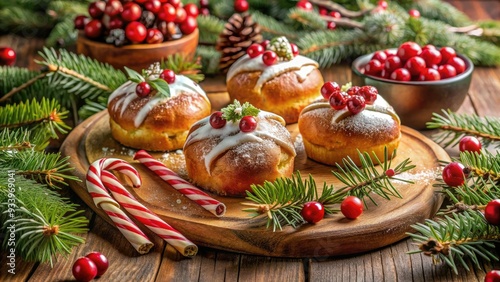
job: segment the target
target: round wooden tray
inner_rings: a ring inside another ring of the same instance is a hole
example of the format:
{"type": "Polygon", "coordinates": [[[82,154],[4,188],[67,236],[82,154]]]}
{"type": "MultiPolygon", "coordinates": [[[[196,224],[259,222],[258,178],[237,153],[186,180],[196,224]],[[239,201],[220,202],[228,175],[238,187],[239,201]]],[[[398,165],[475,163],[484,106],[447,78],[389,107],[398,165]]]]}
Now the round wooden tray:
{"type": "MultiPolygon", "coordinates": [[[[395,186],[404,198],[387,200],[376,197],[378,207],[370,203],[361,216],[355,220],[345,219],[341,214],[331,215],[314,225],[306,224],[297,229],[287,227],[280,231],[274,232],[262,225],[262,218],[250,218],[247,212],[242,211],[245,198],[214,197],[226,204],[227,210],[225,217],[218,218],[195,204],[160,179],[141,164],[131,159],[136,151],[122,146],[111,137],[108,112],[104,111],[88,119],[72,131],[61,147],[61,153],[66,156],[70,156],[70,163],[76,169],[72,172],[83,182],[70,182],[72,189],[99,215],[110,222],[106,214],[95,206],[85,187],[84,179],[90,163],[102,157],[116,157],[131,162],[141,175],[144,184],[139,188],[126,187],[138,200],[195,243],[203,246],[230,251],[260,255],[280,257],[312,257],[346,255],[363,252],[386,246],[406,237],[406,232],[413,231],[410,226],[433,216],[442,203],[442,199],[434,190],[432,185],[436,176],[440,171],[438,160],[450,160],[448,154],[439,146],[415,130],[406,127],[402,127],[402,138],[394,164],[407,158],[411,159],[416,168],[400,176],[414,181],[414,185],[398,181],[395,186]]],[[[320,187],[326,182],[338,188],[343,186],[331,173],[332,168],[307,159],[296,124],[288,127],[295,141],[297,153],[295,167],[304,177],[311,173],[320,187]]],[[[165,153],[153,153],[151,154],[182,176],[186,177],[184,159],[181,151],[165,153]]],[[[120,178],[125,184],[127,179],[120,178]]]]}

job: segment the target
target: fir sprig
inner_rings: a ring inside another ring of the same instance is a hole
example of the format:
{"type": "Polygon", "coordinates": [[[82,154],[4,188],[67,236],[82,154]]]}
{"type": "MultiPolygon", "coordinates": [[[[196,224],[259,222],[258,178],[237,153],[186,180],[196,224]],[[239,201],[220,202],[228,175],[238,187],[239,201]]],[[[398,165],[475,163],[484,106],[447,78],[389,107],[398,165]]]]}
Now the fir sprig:
{"type": "Polygon", "coordinates": [[[233,100],[235,101],[231,104],[227,105],[225,108],[221,109],[222,114],[222,118],[223,118],[227,121],[235,122],[239,120],[245,116],[257,116],[260,111],[260,110],[256,108],[248,102],[243,103],[242,105],[238,100],[233,100]]]}
{"type": "Polygon", "coordinates": [[[36,148],[40,150],[46,147],[45,134],[41,132],[29,130],[25,128],[21,128],[17,129],[6,129],[0,130],[0,151],[22,150],[36,148]]]}
{"type": "Polygon", "coordinates": [[[201,16],[197,17],[197,21],[199,30],[199,43],[203,45],[215,45],[219,36],[219,34],[223,31],[224,27],[224,21],[212,15],[205,16],[201,16]]]}
{"type": "Polygon", "coordinates": [[[200,73],[201,66],[197,58],[190,59],[180,53],[176,53],[176,54],[168,56],[166,59],[161,62],[160,67],[163,69],[169,69],[173,71],[177,74],[183,75],[198,83],[204,80],[204,74],[200,73]]]}

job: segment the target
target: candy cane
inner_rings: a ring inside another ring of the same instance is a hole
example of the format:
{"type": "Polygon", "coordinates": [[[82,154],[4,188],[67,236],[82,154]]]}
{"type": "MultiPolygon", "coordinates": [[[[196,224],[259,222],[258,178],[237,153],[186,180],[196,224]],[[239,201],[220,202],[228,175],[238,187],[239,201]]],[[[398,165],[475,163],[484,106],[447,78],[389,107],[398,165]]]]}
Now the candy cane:
{"type": "Polygon", "coordinates": [[[180,177],[173,171],[168,168],[162,163],[156,160],[144,150],[140,150],[134,155],[134,159],[139,161],[178,191],[208,211],[219,217],[223,216],[226,211],[226,206],[219,201],[211,197],[206,193],[201,190],[187,181],[180,177]]]}
{"type": "Polygon", "coordinates": [[[141,254],[148,253],[154,245],[148,238],[125,213],[119,208],[119,204],[113,199],[111,197],[104,186],[101,180],[101,166],[102,160],[98,160],[91,164],[86,176],[86,186],[89,193],[92,197],[94,202],[97,207],[102,209],[110,218],[118,229],[132,246],[141,254]]]}
{"type": "Polygon", "coordinates": [[[129,177],[135,187],[139,187],[141,182],[138,173],[131,165],[124,161],[110,158],[104,161],[102,165],[101,179],[104,185],[111,193],[118,203],[130,213],[135,218],[171,245],[182,254],[189,257],[196,255],[198,249],[197,246],[147,208],[138,201],[135,198],[118,180],[115,175],[106,170],[115,170],[123,173],[129,177]]]}

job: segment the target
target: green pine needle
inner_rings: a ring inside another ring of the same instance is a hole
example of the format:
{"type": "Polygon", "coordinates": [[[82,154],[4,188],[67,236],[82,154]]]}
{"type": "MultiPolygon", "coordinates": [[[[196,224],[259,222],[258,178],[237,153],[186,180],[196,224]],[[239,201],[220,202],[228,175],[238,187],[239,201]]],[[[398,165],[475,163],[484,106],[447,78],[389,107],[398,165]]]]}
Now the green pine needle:
{"type": "Polygon", "coordinates": [[[196,58],[190,59],[186,57],[179,53],[168,56],[166,60],[162,61],[160,65],[162,69],[168,69],[173,70],[176,74],[180,74],[185,76],[197,83],[199,83],[204,80],[204,74],[200,73],[201,65],[196,58]]]}
{"type": "Polygon", "coordinates": [[[14,129],[10,129],[6,129],[0,130],[0,151],[22,150],[35,148],[37,150],[42,150],[48,145],[44,133],[40,131],[35,131],[24,128],[14,129]]]}
{"type": "Polygon", "coordinates": [[[208,75],[212,75],[217,74],[220,72],[219,68],[219,64],[221,53],[216,50],[214,46],[205,46],[199,45],[196,50],[195,56],[200,58],[201,68],[202,73],[208,75]]]}
{"type": "Polygon", "coordinates": [[[227,105],[225,108],[221,109],[222,114],[222,118],[223,118],[227,121],[236,122],[240,120],[245,116],[257,116],[260,111],[260,110],[256,108],[248,102],[246,102],[243,104],[236,100],[231,104],[227,105]]]}
{"type": "Polygon", "coordinates": [[[211,15],[201,16],[197,17],[197,21],[199,30],[199,43],[203,45],[215,45],[218,39],[224,28],[224,21],[216,17],[211,15]]]}

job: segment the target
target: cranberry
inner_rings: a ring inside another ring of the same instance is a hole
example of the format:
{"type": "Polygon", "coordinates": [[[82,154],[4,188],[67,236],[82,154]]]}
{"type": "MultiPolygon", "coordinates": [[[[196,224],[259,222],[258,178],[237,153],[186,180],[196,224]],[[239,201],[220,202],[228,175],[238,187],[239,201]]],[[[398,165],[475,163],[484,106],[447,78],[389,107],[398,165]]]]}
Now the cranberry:
{"type": "Polygon", "coordinates": [[[500,271],[498,270],[491,270],[485,275],[484,282],[500,282],[500,271]]]}
{"type": "Polygon", "coordinates": [[[406,61],[405,66],[405,68],[409,70],[409,71],[412,76],[416,76],[420,74],[425,68],[426,70],[426,63],[424,59],[420,57],[416,56],[414,57],[412,57],[406,61]]]}
{"type": "Polygon", "coordinates": [[[106,7],[106,2],[102,1],[96,1],[91,3],[90,3],[88,7],[88,12],[90,16],[94,19],[98,19],[101,18],[104,13],[105,5],[106,7]]]}
{"type": "Polygon", "coordinates": [[[176,11],[175,7],[168,3],[165,4],[164,4],[160,7],[160,11],[158,12],[157,17],[161,20],[168,22],[172,22],[175,20],[176,16],[176,11]]]}
{"type": "Polygon", "coordinates": [[[342,213],[346,218],[351,219],[355,219],[360,216],[363,212],[363,203],[358,197],[352,196],[347,196],[341,203],[340,208],[342,213]]]}
{"type": "Polygon", "coordinates": [[[402,44],[401,44],[397,50],[397,54],[400,58],[402,61],[406,61],[412,57],[420,55],[422,51],[421,47],[416,43],[414,42],[406,42],[402,44]]]}
{"type": "Polygon", "coordinates": [[[466,68],[465,61],[459,57],[454,57],[447,61],[447,63],[455,68],[457,75],[464,72],[466,68]]]}
{"type": "Polygon", "coordinates": [[[419,11],[415,9],[410,9],[408,12],[409,16],[412,18],[420,18],[421,15],[419,11]]]}
{"type": "Polygon", "coordinates": [[[300,52],[298,46],[296,44],[292,43],[290,43],[291,48],[293,56],[298,56],[300,52]]]}
{"type": "Polygon", "coordinates": [[[387,1],[381,0],[379,1],[378,1],[377,5],[384,10],[386,10],[388,8],[388,4],[387,1]]]}
{"type": "Polygon", "coordinates": [[[388,57],[388,55],[383,51],[376,51],[371,58],[373,60],[377,60],[381,63],[385,63],[385,62],[388,57]]]}
{"type": "Polygon", "coordinates": [[[79,15],[75,17],[74,21],[74,25],[75,29],[83,30],[86,24],[89,20],[87,16],[83,15],[79,15]]]}
{"type": "Polygon", "coordinates": [[[176,76],[174,71],[169,69],[166,69],[162,71],[163,72],[159,75],[159,79],[160,78],[164,80],[168,83],[171,84],[175,82],[176,76]]]}
{"type": "Polygon", "coordinates": [[[121,18],[125,21],[130,22],[139,20],[141,17],[142,11],[141,7],[137,4],[132,2],[128,2],[124,7],[122,12],[121,14],[121,18]]]}
{"type": "Polygon", "coordinates": [[[380,77],[386,79],[390,79],[390,76],[391,72],[385,69],[383,69],[380,73],[380,77]]]}
{"type": "Polygon", "coordinates": [[[370,105],[374,103],[377,98],[378,92],[377,88],[376,88],[373,86],[363,86],[359,89],[358,94],[359,95],[360,95],[365,99],[365,103],[370,105]]]}
{"type": "Polygon", "coordinates": [[[328,10],[326,8],[320,7],[318,12],[319,14],[324,16],[328,14],[328,10]]]}
{"type": "Polygon", "coordinates": [[[397,55],[397,50],[391,50],[387,49],[383,51],[386,55],[388,59],[389,57],[397,55]]]}
{"type": "Polygon", "coordinates": [[[324,206],[320,203],[316,201],[309,201],[311,202],[306,202],[302,208],[301,213],[302,216],[305,221],[311,224],[314,224],[322,220],[324,216],[325,211],[324,210],[324,206]]]}
{"type": "Polygon", "coordinates": [[[362,96],[356,95],[352,96],[349,96],[348,100],[347,101],[347,109],[353,114],[357,114],[364,110],[364,109],[366,105],[365,100],[362,96]]]}
{"type": "Polygon", "coordinates": [[[145,26],[142,23],[135,21],[129,23],[126,27],[125,32],[126,36],[131,42],[135,43],[139,43],[143,42],[146,38],[147,34],[147,30],[145,26]]]}
{"type": "Polygon", "coordinates": [[[301,0],[297,2],[296,7],[297,7],[306,11],[311,11],[313,10],[313,6],[309,1],[305,0],[301,0]]]}
{"type": "Polygon", "coordinates": [[[216,129],[219,129],[225,126],[226,125],[226,121],[222,116],[223,113],[219,111],[216,111],[211,115],[209,120],[212,127],[216,129]]]}
{"type": "Polygon", "coordinates": [[[436,69],[430,68],[426,68],[426,69],[422,71],[418,77],[417,81],[434,81],[442,79],[439,73],[436,69]]]}
{"type": "Polygon", "coordinates": [[[8,47],[0,47],[0,65],[10,66],[14,65],[17,56],[16,53],[12,48],[8,47]]]}
{"type": "Polygon", "coordinates": [[[378,76],[380,73],[384,68],[384,67],[380,61],[376,59],[373,59],[368,62],[368,63],[364,68],[365,74],[370,75],[378,76]]]}
{"type": "Polygon", "coordinates": [[[443,181],[449,186],[450,186],[454,187],[463,185],[465,182],[464,166],[460,163],[456,162],[452,162],[447,165],[444,168],[442,172],[443,181]]]}
{"type": "Polygon", "coordinates": [[[393,177],[395,174],[395,170],[391,168],[389,170],[388,168],[385,172],[385,175],[389,177],[393,177]]]}
{"type": "Polygon", "coordinates": [[[207,8],[209,5],[209,0],[199,0],[200,7],[205,8],[207,8]]]}
{"type": "Polygon", "coordinates": [[[121,13],[123,9],[122,3],[118,0],[109,0],[106,4],[104,11],[104,13],[110,16],[111,17],[113,17],[121,13]]]}
{"type": "Polygon", "coordinates": [[[423,49],[423,50],[420,56],[423,58],[427,66],[436,65],[440,64],[442,57],[441,53],[436,49],[426,48],[428,49],[423,49]]]}
{"type": "Polygon", "coordinates": [[[249,56],[250,58],[254,58],[264,53],[264,49],[261,44],[254,43],[247,48],[246,52],[249,56]]]}
{"type": "Polygon", "coordinates": [[[449,78],[456,76],[457,73],[455,68],[453,66],[446,64],[444,65],[440,65],[438,68],[438,72],[439,72],[442,79],[449,78]]]}
{"type": "Polygon", "coordinates": [[[405,68],[398,68],[391,73],[390,78],[390,79],[400,81],[410,81],[411,79],[411,75],[409,71],[405,68]]]}
{"type": "Polygon", "coordinates": [[[430,44],[428,44],[422,47],[422,51],[429,49],[432,49],[437,50],[437,49],[434,45],[430,44]]]}
{"type": "Polygon", "coordinates": [[[353,86],[351,87],[347,90],[347,94],[351,96],[354,95],[358,95],[358,93],[361,87],[357,86],[353,86]]]}
{"type": "Polygon", "coordinates": [[[340,110],[345,108],[347,104],[348,97],[347,93],[339,91],[334,91],[330,96],[328,100],[332,108],[336,110],[340,110]]]}
{"type": "Polygon", "coordinates": [[[176,8],[180,7],[182,3],[181,0],[168,0],[168,4],[169,3],[176,8]]]}
{"type": "Polygon", "coordinates": [[[401,60],[399,56],[391,56],[387,58],[385,62],[384,67],[389,73],[391,73],[395,70],[399,68],[403,67],[402,61],[401,60]]]}
{"type": "Polygon", "coordinates": [[[261,42],[262,47],[263,45],[264,50],[266,50],[268,45],[269,45],[270,41],[271,40],[265,40],[261,42]]]}
{"type": "Polygon", "coordinates": [[[327,22],[327,29],[331,30],[335,30],[336,28],[336,23],[332,21],[328,21],[330,22],[327,22]]]}
{"type": "Polygon", "coordinates": [[[86,255],[86,257],[90,259],[96,265],[97,269],[97,275],[95,276],[100,276],[104,274],[107,270],[109,266],[109,263],[107,257],[102,254],[98,252],[92,252],[86,255]]]}
{"type": "Polygon", "coordinates": [[[456,52],[453,48],[449,47],[442,47],[440,50],[440,52],[442,56],[442,62],[446,63],[447,62],[452,58],[456,56],[456,52]]]}
{"type": "Polygon", "coordinates": [[[143,81],[143,82],[138,83],[136,87],[136,92],[137,96],[142,97],[146,97],[151,91],[151,87],[149,83],[143,81]]]}
{"type": "Polygon", "coordinates": [[[200,8],[200,15],[206,16],[210,15],[210,10],[207,8],[202,8],[204,7],[200,8]]]}
{"type": "Polygon", "coordinates": [[[234,10],[239,13],[241,13],[246,12],[249,8],[249,4],[247,0],[237,0],[235,1],[234,2],[234,10]]]}
{"type": "Polygon", "coordinates": [[[144,3],[144,5],[145,9],[150,11],[156,14],[160,11],[162,4],[159,0],[149,0],[144,3]]]}
{"type": "Polygon", "coordinates": [[[110,19],[109,24],[109,28],[110,30],[115,29],[120,29],[122,28],[124,23],[123,22],[121,18],[117,17],[110,19]]]}
{"type": "Polygon", "coordinates": [[[155,44],[160,43],[164,41],[164,37],[160,30],[159,30],[156,28],[152,28],[147,30],[146,42],[149,44],[155,44]]]}
{"type": "Polygon", "coordinates": [[[77,281],[87,282],[90,281],[96,277],[98,270],[96,264],[90,259],[86,257],[82,257],[78,259],[77,259],[73,265],[72,270],[73,275],[77,281]]]}
{"type": "Polygon", "coordinates": [[[332,11],[328,14],[332,17],[335,18],[341,18],[341,14],[337,11],[332,11]]]}
{"type": "Polygon", "coordinates": [[[177,8],[176,9],[176,17],[174,21],[176,23],[181,23],[185,21],[187,17],[187,14],[183,7],[179,7],[177,8]]]}
{"type": "Polygon", "coordinates": [[[254,131],[257,127],[257,122],[254,116],[245,116],[240,120],[239,127],[241,131],[246,133],[254,131]]]}
{"type": "Polygon", "coordinates": [[[184,6],[184,10],[185,10],[187,15],[190,16],[191,16],[196,18],[199,14],[199,10],[195,3],[189,3],[184,6]]]}
{"type": "Polygon", "coordinates": [[[322,97],[328,100],[333,93],[335,92],[339,92],[341,88],[340,87],[337,82],[328,82],[324,83],[320,90],[322,97]]]}
{"type": "Polygon", "coordinates": [[[180,23],[179,27],[181,31],[184,35],[187,35],[193,33],[196,29],[198,27],[196,18],[195,18],[191,16],[187,16],[184,22],[180,23]]]}
{"type": "Polygon", "coordinates": [[[484,211],[484,215],[487,221],[491,224],[496,226],[500,226],[500,199],[494,199],[489,202],[486,206],[484,211]]]}
{"type": "Polygon", "coordinates": [[[459,142],[459,150],[462,152],[468,151],[469,152],[475,152],[480,153],[481,151],[482,145],[481,143],[476,137],[472,136],[466,136],[462,138],[461,138],[459,142]]]}
{"type": "Polygon", "coordinates": [[[98,19],[94,19],[90,21],[85,25],[84,32],[85,36],[89,38],[96,38],[100,36],[102,32],[103,27],[102,22],[98,19]]]}
{"type": "Polygon", "coordinates": [[[266,51],[265,51],[262,56],[263,63],[268,66],[274,65],[277,62],[278,58],[277,54],[273,51],[270,50],[266,51]]]}
{"type": "Polygon", "coordinates": [[[135,2],[140,4],[144,4],[147,0],[135,0],[135,2]]]}

